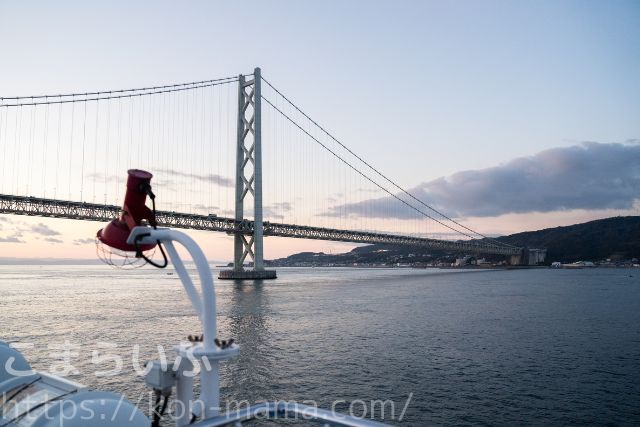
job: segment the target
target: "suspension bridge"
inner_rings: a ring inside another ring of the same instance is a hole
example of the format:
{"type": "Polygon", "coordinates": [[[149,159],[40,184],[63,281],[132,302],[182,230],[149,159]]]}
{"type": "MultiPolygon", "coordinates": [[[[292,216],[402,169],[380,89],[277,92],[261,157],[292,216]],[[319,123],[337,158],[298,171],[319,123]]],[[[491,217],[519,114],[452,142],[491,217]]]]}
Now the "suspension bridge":
{"type": "Polygon", "coordinates": [[[360,243],[400,244],[464,253],[505,255],[521,263],[525,249],[500,242],[477,232],[420,199],[364,159],[317,122],[262,76],[258,67],[251,74],[168,85],[128,89],[49,95],[0,97],[0,143],[3,158],[0,180],[0,213],[106,222],[119,214],[127,168],[147,169],[156,175],[154,188],[159,200],[158,223],[163,226],[223,232],[234,236],[234,268],[220,273],[222,278],[275,278],[275,271],[265,269],[263,239],[268,236],[360,243]]]}

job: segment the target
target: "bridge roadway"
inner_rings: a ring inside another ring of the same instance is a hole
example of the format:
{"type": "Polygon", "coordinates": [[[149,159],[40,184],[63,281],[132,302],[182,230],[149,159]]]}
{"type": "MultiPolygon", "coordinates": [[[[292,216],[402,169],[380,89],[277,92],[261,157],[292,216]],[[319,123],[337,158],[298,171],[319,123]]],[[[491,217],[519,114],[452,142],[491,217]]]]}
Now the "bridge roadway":
{"type": "MultiPolygon", "coordinates": [[[[399,235],[303,226],[264,221],[264,235],[296,238],[371,244],[390,244],[426,247],[431,249],[483,254],[516,255],[521,254],[522,248],[504,246],[476,240],[466,241],[451,241],[399,235]]],[[[107,222],[118,216],[121,210],[119,206],[21,196],[5,195],[0,194],[0,214],[22,215],[107,222]]],[[[167,227],[224,232],[228,234],[240,233],[248,235],[253,235],[253,221],[249,220],[236,221],[235,219],[209,215],[190,214],[167,211],[156,211],[156,218],[158,225],[167,227]]]]}

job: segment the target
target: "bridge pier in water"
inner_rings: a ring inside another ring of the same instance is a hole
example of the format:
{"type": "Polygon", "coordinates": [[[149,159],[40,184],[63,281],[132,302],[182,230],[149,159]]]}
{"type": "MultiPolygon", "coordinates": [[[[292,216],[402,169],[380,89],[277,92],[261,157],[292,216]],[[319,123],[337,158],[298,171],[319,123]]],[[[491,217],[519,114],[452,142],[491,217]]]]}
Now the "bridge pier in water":
{"type": "Polygon", "coordinates": [[[253,78],[247,81],[244,75],[239,75],[238,90],[237,137],[236,156],[236,171],[235,218],[237,226],[234,232],[234,259],[233,270],[222,270],[219,274],[220,279],[240,280],[245,279],[250,280],[273,279],[277,277],[275,270],[268,270],[264,269],[263,248],[263,217],[262,194],[262,163],[261,140],[261,73],[260,68],[255,68],[253,78]],[[253,227],[244,227],[244,200],[250,193],[253,198],[254,206],[254,216],[253,227]],[[244,263],[248,256],[253,260],[253,269],[244,269],[244,263]]]}

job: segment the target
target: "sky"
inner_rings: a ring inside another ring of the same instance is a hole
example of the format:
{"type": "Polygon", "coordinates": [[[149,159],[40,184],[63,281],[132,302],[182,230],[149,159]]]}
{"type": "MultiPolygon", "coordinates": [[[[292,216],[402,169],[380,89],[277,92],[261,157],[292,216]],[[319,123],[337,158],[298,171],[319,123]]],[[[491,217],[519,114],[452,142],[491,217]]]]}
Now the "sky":
{"type": "MultiPolygon", "coordinates": [[[[43,2],[0,1],[0,38],[3,42],[0,75],[0,96],[60,93],[166,84],[247,73],[260,65],[264,76],[353,149],[406,188],[482,233],[502,234],[568,224],[614,215],[640,215],[640,25],[640,1],[454,1],[335,1],[313,2],[279,1],[215,2],[43,2]]],[[[0,257],[93,257],[92,239],[99,224],[0,215],[0,257]]],[[[350,249],[346,244],[270,238],[264,242],[267,259],[303,250],[334,252],[350,249]]],[[[229,260],[233,241],[226,236],[195,232],[211,259],[229,260]]],[[[377,205],[385,204],[383,195],[344,203],[338,209],[375,217],[377,205]]]]}

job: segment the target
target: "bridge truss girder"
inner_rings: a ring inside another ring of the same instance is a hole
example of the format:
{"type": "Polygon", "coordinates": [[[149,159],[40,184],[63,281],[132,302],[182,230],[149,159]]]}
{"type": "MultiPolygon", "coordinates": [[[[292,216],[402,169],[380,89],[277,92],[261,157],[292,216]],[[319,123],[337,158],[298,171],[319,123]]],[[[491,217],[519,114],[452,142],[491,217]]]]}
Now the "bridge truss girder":
{"type": "MultiPolygon", "coordinates": [[[[522,248],[504,246],[478,241],[450,241],[400,235],[293,225],[289,224],[262,222],[264,236],[271,236],[368,244],[386,244],[416,246],[437,250],[484,254],[495,254],[509,256],[522,254],[522,248]]],[[[121,208],[117,206],[39,198],[7,195],[0,195],[0,214],[10,214],[107,222],[119,215],[121,208]]],[[[222,232],[239,237],[246,242],[246,246],[251,247],[251,241],[255,233],[256,221],[206,215],[188,214],[169,211],[157,211],[156,218],[159,225],[166,227],[222,232]]],[[[242,260],[251,254],[242,254],[242,260]]]]}

